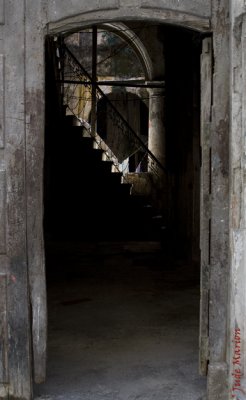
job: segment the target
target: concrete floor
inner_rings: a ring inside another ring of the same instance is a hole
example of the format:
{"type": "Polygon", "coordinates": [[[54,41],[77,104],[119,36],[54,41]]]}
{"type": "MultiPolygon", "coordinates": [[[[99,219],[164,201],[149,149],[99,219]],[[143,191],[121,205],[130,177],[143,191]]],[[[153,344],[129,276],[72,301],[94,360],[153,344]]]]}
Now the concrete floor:
{"type": "Polygon", "coordinates": [[[188,266],[182,263],[166,263],[157,243],[77,243],[72,246],[66,244],[51,246],[47,257],[48,270],[49,324],[48,351],[48,368],[46,384],[35,386],[35,400],[57,400],[196,400],[205,398],[206,379],[198,376],[198,335],[199,301],[199,268],[188,266]]]}

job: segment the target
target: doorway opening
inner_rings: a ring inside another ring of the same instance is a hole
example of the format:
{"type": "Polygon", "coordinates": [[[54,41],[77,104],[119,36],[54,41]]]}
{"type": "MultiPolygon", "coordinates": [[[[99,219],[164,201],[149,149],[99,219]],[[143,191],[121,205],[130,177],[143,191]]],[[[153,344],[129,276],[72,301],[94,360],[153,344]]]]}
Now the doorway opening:
{"type": "Polygon", "coordinates": [[[100,400],[104,399],[123,400],[178,399],[182,391],[182,400],[199,399],[205,394],[206,379],[198,374],[200,252],[199,248],[200,190],[200,58],[202,47],[199,33],[154,22],[124,21],[124,23],[102,24],[63,36],[48,37],[46,43],[46,117],[44,183],[44,217],[49,321],[47,382],[35,388],[35,398],[100,400]]]}

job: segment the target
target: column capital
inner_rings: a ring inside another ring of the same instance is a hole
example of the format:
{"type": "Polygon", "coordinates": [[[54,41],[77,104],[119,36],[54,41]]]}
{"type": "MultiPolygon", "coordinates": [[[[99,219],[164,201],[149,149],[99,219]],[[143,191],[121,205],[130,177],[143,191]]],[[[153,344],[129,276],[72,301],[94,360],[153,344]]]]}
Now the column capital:
{"type": "Polygon", "coordinates": [[[165,82],[149,82],[145,84],[151,85],[147,87],[148,92],[151,98],[152,95],[153,97],[160,94],[160,96],[165,94],[165,82]],[[151,84],[155,83],[154,84],[154,85],[151,84]],[[155,85],[156,83],[156,87],[155,85]]]}

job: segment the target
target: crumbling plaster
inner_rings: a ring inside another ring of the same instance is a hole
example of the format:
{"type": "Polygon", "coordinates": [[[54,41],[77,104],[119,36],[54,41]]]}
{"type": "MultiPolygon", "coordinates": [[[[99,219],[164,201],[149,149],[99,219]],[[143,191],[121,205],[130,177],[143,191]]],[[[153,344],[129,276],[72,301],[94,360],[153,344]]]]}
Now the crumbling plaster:
{"type": "MultiPolygon", "coordinates": [[[[210,329],[210,356],[208,400],[229,399],[231,394],[228,384],[233,385],[231,374],[233,367],[233,349],[232,342],[234,329],[240,327],[242,335],[242,349],[245,344],[245,252],[246,248],[245,235],[245,104],[245,5],[243,1],[230,0],[230,11],[228,0],[199,1],[179,0],[131,1],[109,0],[105,1],[53,0],[0,0],[0,73],[2,96],[0,107],[1,128],[0,132],[1,206],[6,212],[0,214],[0,240],[1,244],[0,267],[1,275],[14,277],[8,285],[8,323],[12,346],[8,347],[8,387],[0,383],[0,398],[5,398],[3,393],[7,390],[11,399],[31,399],[31,359],[29,329],[29,314],[27,278],[32,282],[31,301],[35,311],[33,315],[33,327],[35,347],[34,359],[41,368],[35,368],[36,380],[42,380],[45,360],[43,340],[47,332],[42,328],[46,313],[45,306],[45,286],[39,284],[44,269],[42,226],[42,189],[44,110],[44,38],[46,34],[53,34],[71,30],[96,22],[130,19],[152,20],[186,26],[204,32],[212,30],[214,41],[214,71],[212,127],[212,207],[210,329]],[[228,164],[229,148],[229,121],[230,125],[230,158],[228,164]],[[229,11],[232,19],[230,31],[229,11]],[[19,284],[15,286],[15,279],[19,280],[19,284]],[[228,307],[230,317],[228,321],[228,307]]],[[[243,349],[241,356],[242,373],[241,388],[246,391],[244,372],[246,368],[246,358],[243,349]]]]}
{"type": "Polygon", "coordinates": [[[245,345],[246,337],[246,322],[245,318],[246,310],[246,297],[245,293],[246,271],[245,255],[246,249],[246,216],[245,212],[246,208],[245,199],[246,190],[245,173],[245,164],[246,144],[245,139],[246,117],[245,111],[246,101],[245,89],[246,79],[246,23],[245,2],[239,1],[231,1],[230,53],[231,57],[230,74],[230,264],[231,262],[230,276],[229,295],[230,324],[227,331],[233,340],[229,355],[228,362],[230,369],[230,386],[233,394],[238,394],[240,398],[244,399],[246,391],[246,379],[245,375],[246,367],[245,345]],[[240,370],[240,380],[241,390],[236,390],[235,369],[240,370]],[[238,352],[235,336],[236,330],[240,335],[240,347],[238,352]],[[240,356],[240,365],[236,364],[236,358],[240,356]]]}

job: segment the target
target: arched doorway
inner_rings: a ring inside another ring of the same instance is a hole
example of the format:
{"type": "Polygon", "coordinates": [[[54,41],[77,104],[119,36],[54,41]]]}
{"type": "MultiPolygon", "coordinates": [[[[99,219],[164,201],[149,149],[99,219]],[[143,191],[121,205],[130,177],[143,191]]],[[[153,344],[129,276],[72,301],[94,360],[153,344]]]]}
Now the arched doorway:
{"type": "MultiPolygon", "coordinates": [[[[173,390],[171,382],[173,378],[163,386],[161,382],[170,364],[174,363],[175,367],[182,368],[181,365],[185,360],[185,351],[193,352],[193,336],[189,337],[189,335],[194,333],[189,323],[194,324],[195,320],[198,328],[198,309],[199,287],[197,279],[199,276],[199,265],[192,261],[192,253],[190,250],[188,255],[180,251],[181,245],[186,239],[181,236],[178,243],[176,233],[179,229],[177,223],[174,227],[171,237],[160,238],[156,240],[137,239],[131,240],[128,239],[120,243],[110,240],[108,246],[102,245],[103,240],[102,236],[91,242],[86,240],[91,234],[95,236],[95,229],[94,220],[91,219],[86,222],[92,225],[92,231],[86,223],[85,213],[91,214],[91,210],[89,206],[93,201],[99,192],[93,192],[93,197],[86,203],[82,203],[82,200],[85,196],[87,189],[93,190],[95,180],[92,187],[88,184],[94,177],[90,176],[89,180],[82,179],[81,182],[86,182],[86,186],[80,187],[79,191],[74,189],[75,185],[79,185],[78,174],[74,174],[68,165],[72,165],[74,169],[82,166],[73,162],[77,154],[75,148],[70,147],[68,136],[64,142],[62,136],[65,133],[60,130],[59,136],[55,140],[54,147],[55,151],[60,154],[61,158],[55,158],[54,164],[58,170],[57,174],[54,180],[58,184],[55,188],[56,195],[53,210],[49,217],[55,212],[55,208],[59,211],[55,222],[57,225],[60,215],[60,221],[58,230],[60,235],[62,226],[65,226],[65,230],[70,233],[75,226],[74,221],[77,214],[78,227],[82,229],[86,226],[86,231],[81,244],[81,235],[78,242],[75,233],[75,240],[71,246],[71,236],[68,235],[69,241],[62,241],[62,245],[54,244],[54,235],[47,247],[47,258],[48,274],[51,284],[51,302],[53,302],[51,309],[51,325],[54,329],[51,328],[52,335],[59,328],[54,319],[58,309],[60,316],[63,311],[63,324],[60,333],[60,339],[51,338],[51,354],[53,350],[57,357],[59,348],[65,350],[60,353],[61,359],[59,363],[65,373],[68,373],[70,385],[72,381],[75,391],[79,391],[81,395],[81,390],[66,369],[65,365],[68,361],[73,352],[78,354],[78,348],[82,349],[85,357],[92,357],[92,364],[87,360],[84,364],[88,366],[83,370],[83,376],[86,376],[87,371],[96,371],[94,361],[101,363],[103,359],[97,358],[99,349],[93,340],[95,334],[98,338],[99,347],[103,345],[103,357],[110,352],[113,357],[109,357],[109,362],[113,362],[109,368],[112,379],[113,385],[117,385],[126,382],[122,385],[127,385],[125,372],[120,368],[115,383],[112,373],[112,371],[125,361],[119,353],[119,349],[124,347],[123,342],[126,338],[125,334],[127,331],[127,341],[133,333],[129,327],[130,314],[135,321],[131,323],[137,333],[132,347],[129,343],[129,357],[130,363],[125,365],[125,369],[131,371],[137,367],[140,374],[130,387],[128,395],[131,396],[134,390],[133,387],[136,383],[138,388],[135,394],[145,396],[163,395],[163,391],[168,390],[169,396],[173,395],[175,397],[180,390],[178,386],[173,390]],[[172,286],[176,283],[178,287],[175,298],[173,293],[172,301],[169,306],[177,301],[175,315],[181,317],[183,332],[184,347],[180,349],[181,357],[174,360],[169,355],[166,359],[167,363],[158,361],[157,365],[153,362],[153,367],[160,376],[160,380],[153,385],[141,387],[142,378],[140,376],[143,372],[147,380],[155,378],[149,373],[144,373],[144,364],[151,365],[153,361],[149,358],[144,359],[144,355],[150,346],[154,358],[158,352],[162,353],[164,358],[167,351],[166,345],[174,346],[172,351],[177,353],[177,342],[172,343],[173,332],[171,328],[177,329],[175,319],[169,319],[173,312],[169,309],[171,313],[164,316],[161,313],[162,306],[158,310],[158,304],[155,302],[146,317],[149,318],[153,313],[157,313],[155,321],[151,318],[151,323],[147,326],[145,321],[141,329],[146,330],[148,338],[147,339],[147,347],[139,349],[136,345],[136,343],[146,339],[137,327],[141,323],[137,318],[137,314],[132,314],[132,309],[137,305],[134,301],[129,303],[123,303],[127,310],[126,315],[126,319],[121,326],[120,322],[121,316],[118,302],[122,301],[122,291],[125,287],[127,298],[131,297],[130,293],[134,290],[134,296],[140,299],[141,305],[138,311],[144,319],[144,311],[151,299],[158,298],[160,304],[164,304],[167,300],[166,307],[168,310],[168,301],[164,294],[165,290],[170,296],[172,292],[172,286]],[[113,330],[113,335],[116,335],[115,344],[116,348],[112,343],[112,338],[104,329],[104,325],[108,306],[114,309],[110,316],[113,325],[106,327],[113,330]],[[169,281],[167,287],[161,283],[156,292],[154,288],[157,284],[158,280],[163,283],[168,276],[172,275],[174,279],[176,274],[184,277],[179,280],[169,281]],[[103,303],[103,290],[100,294],[100,282],[109,294],[107,301],[107,308],[103,309],[98,305],[103,303]],[[110,272],[108,276],[100,274],[94,275],[98,266],[102,267],[99,260],[103,260],[105,266],[110,272]],[[137,270],[136,266],[141,266],[143,277],[142,284],[137,285],[137,290],[134,289],[137,280],[136,276],[137,270]],[[66,164],[68,173],[61,175],[58,179],[58,173],[62,165],[66,154],[66,164]],[[61,195],[65,198],[65,203],[69,205],[68,217],[66,221],[66,212],[62,205],[61,195]],[[74,342],[75,346],[73,349],[71,339],[63,343],[61,339],[74,334],[74,342]],[[150,333],[154,325],[157,326],[156,336],[159,347],[150,333]],[[195,314],[186,312],[194,301],[196,301],[195,314]],[[86,356],[85,349],[92,340],[95,351],[91,348],[86,356]],[[75,312],[77,308],[81,312],[85,312],[80,322],[75,312]],[[121,297],[109,295],[111,290],[121,292],[121,297]],[[55,289],[52,285],[58,273],[60,278],[55,289]],[[195,285],[191,287],[186,287],[186,281],[187,277],[195,285]],[[81,219],[79,218],[79,207],[86,207],[86,211],[81,214],[81,219]],[[81,254],[83,259],[90,264],[89,270],[81,261],[81,254]],[[102,318],[102,324],[94,324],[94,319],[102,318]],[[163,325],[168,333],[161,338],[162,334],[162,327],[163,325]],[[175,260],[174,253],[180,253],[180,260],[175,260]],[[89,314],[81,309],[87,304],[89,314]],[[57,140],[63,141],[63,147],[59,147],[57,140]],[[68,254],[76,259],[72,261],[67,259],[68,254]],[[191,297],[184,296],[184,287],[191,297]],[[95,279],[96,284],[91,286],[89,281],[95,279]],[[150,293],[148,293],[148,281],[151,281],[150,293]],[[113,270],[117,264],[118,277],[113,270]],[[183,256],[186,261],[181,265],[179,264],[183,256]],[[187,268],[187,262],[192,264],[192,269],[187,268]],[[133,279],[133,284],[128,285],[128,279],[133,279]],[[69,262],[71,274],[70,277],[67,268],[69,262]],[[78,296],[79,292],[88,294],[85,296],[78,296]],[[186,319],[182,320],[181,315],[182,311],[186,319]],[[83,320],[87,327],[80,324],[83,320]],[[185,320],[189,321],[188,326],[185,325],[185,320]],[[112,287],[112,280],[117,283],[112,287]],[[125,281],[124,277],[126,273],[128,277],[125,281]],[[79,282],[83,282],[83,286],[79,286],[79,282]],[[76,324],[80,329],[76,332],[76,324]],[[182,307],[185,303],[185,309],[180,310],[182,307]],[[96,265],[93,257],[96,255],[96,265]],[[89,315],[95,316],[90,320],[89,315]],[[70,311],[67,311],[66,307],[70,307],[70,311]],[[75,203],[77,198],[79,198],[79,202],[75,203]],[[90,278],[87,283],[86,276],[90,278]],[[81,329],[84,331],[80,337],[81,329]],[[155,344],[152,348],[153,340],[155,344]],[[119,358],[113,359],[118,355],[119,358]],[[96,303],[95,309],[93,303],[96,303]],[[184,333],[187,328],[187,334],[184,333]],[[117,253],[121,254],[120,258],[117,253]],[[160,247],[164,244],[164,248],[160,247]],[[88,260],[90,254],[90,262],[88,260]],[[173,269],[173,273],[169,272],[173,269]],[[125,266],[127,262],[127,269],[125,266]],[[123,335],[119,334],[121,331],[123,335]]],[[[182,40],[180,40],[179,32],[177,31],[176,49],[179,44],[181,50],[184,45],[186,50],[194,59],[189,59],[183,72],[179,77],[179,82],[175,88],[176,80],[174,66],[179,65],[179,59],[172,56],[172,46],[168,48],[170,59],[169,64],[167,63],[166,77],[170,79],[170,85],[166,89],[166,100],[170,108],[168,117],[166,138],[170,135],[169,140],[166,139],[168,162],[171,166],[176,165],[181,157],[185,163],[175,171],[170,168],[168,179],[172,184],[172,190],[175,192],[179,186],[182,179],[184,183],[183,189],[179,189],[186,198],[194,198],[199,186],[199,179],[194,178],[194,171],[198,168],[197,159],[192,158],[197,153],[199,146],[199,142],[200,124],[196,125],[197,118],[199,114],[199,95],[200,91],[199,78],[196,82],[200,69],[200,63],[199,59],[201,48],[197,47],[197,54],[194,50],[198,45],[194,44],[193,37],[189,32],[182,32],[182,40]],[[180,119],[180,126],[174,127],[173,120],[177,114],[180,119]],[[174,107],[172,103],[183,94],[182,101],[174,107]],[[180,140],[180,152],[176,156],[177,150],[175,143],[180,140]],[[187,108],[183,114],[183,104],[186,104],[187,108]],[[194,191],[191,190],[190,184],[194,186],[194,191]],[[188,117],[194,113],[193,119],[188,117]],[[187,136],[191,130],[193,134],[187,136]],[[183,127],[183,131],[179,128],[183,127]]],[[[111,378],[107,381],[107,385],[98,391],[95,391],[105,371],[105,365],[101,370],[96,372],[99,380],[94,382],[90,387],[86,386],[84,379],[82,381],[85,389],[84,396],[87,395],[93,399],[101,394],[100,390],[104,392],[108,390],[111,396],[120,395],[110,385],[111,378]]],[[[170,205],[176,201],[176,210],[184,208],[184,198],[179,195],[174,197],[173,192],[169,191],[170,199],[167,211],[171,210],[168,216],[170,225],[175,223],[172,219],[172,215],[176,215],[175,208],[170,205]]],[[[198,379],[198,374],[193,389],[188,389],[198,395],[203,393],[204,387],[204,382],[198,379]]],[[[76,358],[71,361],[71,367],[70,372],[74,371],[72,367],[74,366],[78,373],[82,367],[82,358],[76,358]]],[[[102,213],[105,209],[106,203],[103,203],[102,198],[96,197],[97,202],[92,203],[94,208],[98,204],[97,212],[102,213]]],[[[198,351],[198,329],[197,331],[197,350],[196,357],[189,359],[191,371],[193,370],[198,351]]],[[[110,216],[109,227],[120,228],[118,220],[113,220],[110,216]]],[[[180,226],[182,225],[182,217],[189,227],[189,217],[186,216],[178,217],[180,226]]],[[[57,360],[53,359],[50,367],[53,371],[57,368],[56,364],[57,360]]],[[[198,224],[199,216],[200,215],[196,214],[195,229],[199,228],[198,224]]],[[[184,249],[187,250],[188,241],[184,244],[184,249]]],[[[159,35],[162,26],[158,24],[159,35]]],[[[169,29],[164,27],[166,35],[169,29]]],[[[189,212],[191,215],[194,209],[190,209],[189,212]]],[[[198,252],[197,245],[192,243],[198,252]]],[[[184,230],[186,235],[190,236],[188,232],[184,230]]],[[[186,395],[191,396],[188,390],[186,395]]],[[[176,379],[181,379],[178,374],[176,379]]],[[[188,199],[187,204],[192,203],[188,199]]],[[[180,57],[183,55],[180,50],[180,57]]],[[[64,385],[61,390],[64,392],[64,385]]],[[[102,186],[100,190],[102,194],[102,186]]],[[[69,396],[68,391],[66,396],[69,396]]],[[[154,29],[156,32],[156,25],[154,29]]],[[[173,38],[173,31],[171,34],[173,38]]]]}

